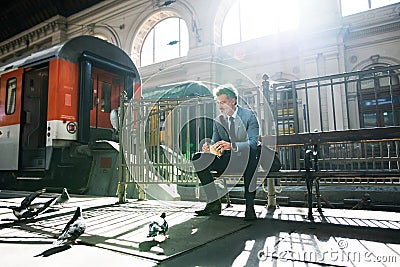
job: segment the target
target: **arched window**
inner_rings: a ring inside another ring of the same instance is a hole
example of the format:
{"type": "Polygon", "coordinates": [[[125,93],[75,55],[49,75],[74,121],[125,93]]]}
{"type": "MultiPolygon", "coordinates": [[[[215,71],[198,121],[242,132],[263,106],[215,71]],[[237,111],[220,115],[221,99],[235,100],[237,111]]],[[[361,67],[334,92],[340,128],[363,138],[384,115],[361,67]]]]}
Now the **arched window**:
{"type": "Polygon", "coordinates": [[[226,15],[223,23],[222,32],[222,45],[227,45],[237,43],[264,36],[295,29],[299,26],[299,0],[282,0],[278,1],[274,0],[238,0],[230,9],[226,15]]]}
{"type": "Polygon", "coordinates": [[[187,55],[189,48],[189,37],[187,25],[183,19],[173,17],[175,18],[166,18],[155,25],[148,33],[143,43],[140,55],[140,65],[143,66],[148,65],[167,60],[180,57],[187,55]]]}
{"type": "Polygon", "coordinates": [[[377,8],[392,4],[399,2],[400,2],[399,0],[341,0],[341,2],[342,16],[346,16],[377,8]]]}

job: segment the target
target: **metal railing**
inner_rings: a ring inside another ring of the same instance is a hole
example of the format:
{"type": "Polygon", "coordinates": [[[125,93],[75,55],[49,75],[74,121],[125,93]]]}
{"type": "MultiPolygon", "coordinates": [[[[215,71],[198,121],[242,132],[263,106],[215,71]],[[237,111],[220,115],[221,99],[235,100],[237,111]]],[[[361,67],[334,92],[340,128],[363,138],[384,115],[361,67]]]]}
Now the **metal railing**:
{"type": "Polygon", "coordinates": [[[270,100],[271,108],[274,112],[276,123],[276,132],[280,135],[287,135],[297,133],[335,131],[376,127],[399,126],[400,117],[400,87],[399,83],[400,65],[379,67],[366,70],[346,73],[273,84],[268,90],[263,90],[268,94],[267,98],[270,100]]]}
{"type": "MultiPolygon", "coordinates": [[[[251,108],[258,113],[262,136],[274,137],[284,170],[304,170],[305,151],[318,144],[319,170],[334,173],[339,170],[344,176],[321,177],[320,184],[373,184],[398,185],[400,164],[399,154],[400,130],[399,124],[400,108],[399,66],[390,66],[368,70],[269,85],[269,81],[265,80],[261,88],[240,89],[240,104],[251,108]],[[387,177],[383,176],[357,176],[356,172],[374,172],[378,170],[392,174],[387,177]],[[375,114],[375,127],[370,127],[372,123],[371,114],[375,114]],[[346,176],[346,172],[354,176],[346,176]]],[[[194,173],[190,160],[194,152],[199,151],[203,141],[211,137],[212,119],[218,114],[212,97],[192,97],[177,99],[137,99],[122,102],[121,106],[124,107],[121,134],[122,167],[126,167],[126,176],[121,179],[120,186],[130,183],[134,183],[144,186],[154,183],[194,185],[198,187],[199,181],[194,173]]],[[[284,185],[302,184],[301,178],[284,176],[279,181],[284,185]]]]}
{"type": "MultiPolygon", "coordinates": [[[[321,184],[399,184],[399,177],[372,177],[372,173],[377,171],[399,173],[400,107],[400,88],[399,83],[400,65],[395,66],[377,67],[372,69],[287,82],[276,83],[264,90],[268,95],[276,123],[277,143],[284,169],[291,170],[304,169],[305,149],[312,149],[313,145],[318,144],[319,169],[331,172],[340,171],[343,175],[346,171],[354,176],[338,177],[321,177],[321,184]],[[311,136],[316,133],[323,133],[323,141],[311,136]],[[370,173],[358,178],[356,172],[370,173]],[[312,144],[309,139],[314,139],[312,144]]],[[[300,178],[281,178],[281,184],[301,184],[300,178]]]]}

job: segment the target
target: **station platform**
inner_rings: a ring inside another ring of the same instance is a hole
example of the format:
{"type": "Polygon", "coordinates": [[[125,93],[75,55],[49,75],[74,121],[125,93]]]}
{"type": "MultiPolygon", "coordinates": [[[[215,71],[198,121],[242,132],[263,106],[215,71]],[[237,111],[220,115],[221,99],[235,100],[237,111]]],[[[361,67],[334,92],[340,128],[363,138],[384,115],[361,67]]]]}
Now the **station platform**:
{"type": "MultiPolygon", "coordinates": [[[[29,263],[35,266],[104,266],[110,264],[114,266],[170,266],[370,266],[400,266],[400,214],[395,212],[337,209],[324,208],[322,213],[314,212],[314,221],[307,220],[307,208],[282,206],[273,210],[268,210],[265,206],[256,205],[257,220],[248,222],[243,220],[245,205],[235,204],[231,207],[225,207],[220,216],[195,216],[194,211],[203,207],[204,203],[200,202],[182,201],[130,200],[126,203],[118,204],[118,199],[113,197],[96,197],[77,195],[71,195],[70,201],[62,207],[53,207],[33,220],[17,221],[11,211],[5,208],[0,209],[0,266],[5,267],[23,266],[29,263]],[[85,232],[78,240],[78,244],[58,251],[52,244],[73,214],[78,205],[82,208],[87,227],[85,232]],[[149,223],[157,219],[162,212],[166,212],[166,219],[169,225],[168,238],[159,237],[155,238],[147,237],[149,223]]],[[[0,191],[0,206],[18,205],[29,192],[0,191]]],[[[48,200],[54,193],[44,193],[36,201],[48,200]]]]}

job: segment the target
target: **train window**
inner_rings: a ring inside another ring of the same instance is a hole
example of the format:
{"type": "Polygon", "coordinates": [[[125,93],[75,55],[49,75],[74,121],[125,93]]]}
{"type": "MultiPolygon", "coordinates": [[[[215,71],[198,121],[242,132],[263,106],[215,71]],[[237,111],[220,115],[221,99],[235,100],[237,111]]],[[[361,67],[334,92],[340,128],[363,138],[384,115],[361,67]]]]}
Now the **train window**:
{"type": "Polygon", "coordinates": [[[4,112],[8,115],[12,114],[15,112],[16,98],[16,90],[17,80],[16,78],[12,78],[7,81],[6,92],[6,112],[4,112]]]}
{"type": "Polygon", "coordinates": [[[103,112],[107,112],[107,113],[111,112],[111,85],[110,83],[102,82],[101,102],[101,111],[103,112]]]}

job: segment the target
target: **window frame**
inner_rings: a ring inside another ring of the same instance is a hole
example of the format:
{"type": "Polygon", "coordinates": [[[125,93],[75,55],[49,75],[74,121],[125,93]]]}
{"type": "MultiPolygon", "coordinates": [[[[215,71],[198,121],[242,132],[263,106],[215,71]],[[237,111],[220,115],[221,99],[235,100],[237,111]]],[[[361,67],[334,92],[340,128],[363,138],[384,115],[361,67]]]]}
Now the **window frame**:
{"type": "Polygon", "coordinates": [[[359,84],[359,98],[358,103],[360,112],[359,116],[361,123],[361,128],[380,127],[399,126],[398,114],[400,114],[400,103],[399,105],[400,95],[398,91],[400,88],[399,78],[400,74],[392,71],[390,74],[382,74],[378,72],[371,76],[361,77],[359,84]],[[373,127],[371,123],[365,120],[369,117],[372,118],[372,116],[375,116],[375,124],[373,127]],[[387,120],[388,116],[385,116],[390,112],[392,115],[392,122],[388,125],[387,120]],[[389,83],[386,83],[386,79],[389,79],[389,83]]]}
{"type": "Polygon", "coordinates": [[[170,16],[160,20],[150,28],[146,36],[143,40],[142,46],[140,50],[140,54],[139,61],[141,67],[150,65],[186,56],[189,50],[189,29],[187,24],[185,20],[180,17],[176,16],[170,16]],[[178,21],[177,28],[178,40],[170,40],[173,41],[177,41],[177,43],[172,45],[178,45],[178,55],[176,56],[164,58],[159,59],[159,55],[164,53],[160,49],[156,44],[158,36],[157,35],[157,30],[160,26],[160,24],[170,19],[177,19],[178,21]],[[149,45],[146,41],[148,40],[151,41],[150,47],[146,47],[149,45]],[[145,63],[144,60],[143,55],[147,56],[145,63]],[[149,49],[149,50],[144,52],[144,48],[149,49]],[[183,34],[184,32],[186,29],[186,34],[183,34]],[[186,38],[185,42],[182,38],[186,38]]]}
{"type": "Polygon", "coordinates": [[[5,110],[5,114],[7,115],[11,115],[15,113],[16,109],[16,96],[17,82],[17,78],[15,77],[10,77],[12,78],[7,79],[6,86],[6,93],[5,110]],[[13,82],[13,87],[11,87],[11,82],[13,82]]]}

